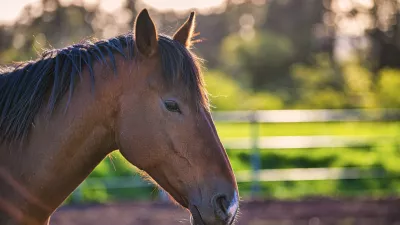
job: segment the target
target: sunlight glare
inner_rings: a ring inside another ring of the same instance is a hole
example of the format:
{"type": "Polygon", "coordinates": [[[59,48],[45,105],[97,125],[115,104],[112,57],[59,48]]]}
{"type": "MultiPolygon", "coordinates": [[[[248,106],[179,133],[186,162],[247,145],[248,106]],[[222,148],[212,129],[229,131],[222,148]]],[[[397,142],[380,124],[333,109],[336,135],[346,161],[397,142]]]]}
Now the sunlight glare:
{"type": "Polygon", "coordinates": [[[195,8],[201,9],[204,8],[212,8],[217,7],[222,5],[226,0],[191,0],[193,1],[185,0],[143,0],[144,3],[161,11],[168,11],[172,10],[177,11],[182,11],[195,8]]]}
{"type": "Polygon", "coordinates": [[[0,21],[7,24],[11,23],[18,17],[21,12],[21,11],[26,5],[40,2],[40,0],[15,0],[11,1],[12,3],[6,0],[0,0],[0,6],[1,4],[0,11],[0,21]]]}
{"type": "MultiPolygon", "coordinates": [[[[159,0],[141,0],[146,5],[152,7],[160,11],[183,11],[191,9],[199,9],[200,12],[205,12],[209,8],[215,8],[222,7],[226,0],[159,0]]],[[[11,1],[11,3],[6,0],[0,0],[0,23],[10,24],[17,19],[21,12],[24,7],[29,4],[36,3],[40,2],[42,0],[15,0],[11,1]]],[[[84,2],[85,7],[91,8],[91,6],[95,5],[99,2],[101,9],[109,13],[115,12],[119,8],[120,8],[125,4],[126,0],[60,0],[60,3],[64,6],[79,2],[84,2]]]]}

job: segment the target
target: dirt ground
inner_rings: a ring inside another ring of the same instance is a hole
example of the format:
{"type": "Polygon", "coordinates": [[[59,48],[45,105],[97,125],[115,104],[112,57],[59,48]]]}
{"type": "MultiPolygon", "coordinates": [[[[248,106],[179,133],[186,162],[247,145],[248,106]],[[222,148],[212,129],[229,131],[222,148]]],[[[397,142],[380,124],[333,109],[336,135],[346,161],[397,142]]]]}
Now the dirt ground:
{"type": "MultiPolygon", "coordinates": [[[[242,202],[240,215],[236,224],[241,225],[400,225],[400,199],[370,200],[354,200],[310,199],[311,200],[293,201],[264,201],[242,202]]],[[[50,225],[164,225],[188,225],[189,214],[184,210],[174,205],[166,203],[149,203],[140,202],[136,203],[115,203],[103,205],[69,206],[61,207],[52,217],[50,225]]]]}

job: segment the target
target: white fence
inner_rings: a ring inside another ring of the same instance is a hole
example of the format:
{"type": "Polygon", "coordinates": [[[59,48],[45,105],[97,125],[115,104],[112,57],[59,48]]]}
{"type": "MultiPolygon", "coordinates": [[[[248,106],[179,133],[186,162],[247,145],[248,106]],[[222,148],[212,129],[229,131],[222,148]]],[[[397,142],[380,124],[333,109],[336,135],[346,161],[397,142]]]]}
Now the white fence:
{"type": "MultiPolygon", "coordinates": [[[[246,149],[251,151],[251,159],[252,171],[241,171],[235,174],[238,182],[253,182],[252,191],[255,195],[259,190],[259,182],[278,181],[311,180],[363,179],[370,178],[383,178],[387,175],[379,169],[351,168],[308,168],[261,170],[260,149],[289,149],[293,148],[300,149],[367,146],[376,140],[358,136],[354,137],[348,136],[273,136],[263,137],[259,135],[259,123],[305,123],[318,122],[383,121],[396,121],[400,120],[400,109],[370,109],[366,110],[358,109],[351,109],[349,110],[283,110],[249,111],[217,112],[213,113],[213,117],[216,122],[241,123],[250,123],[250,138],[244,138],[226,139],[223,144],[226,148],[231,150],[240,149],[246,149]]],[[[109,178],[89,178],[84,181],[85,186],[96,188],[96,184],[100,184],[107,189],[120,188],[133,188],[146,186],[150,184],[132,179],[132,177],[113,177],[109,178]]],[[[74,197],[79,199],[81,195],[80,190],[80,186],[74,193],[74,197]]],[[[387,137],[375,136],[376,139],[382,139],[387,137]]]]}

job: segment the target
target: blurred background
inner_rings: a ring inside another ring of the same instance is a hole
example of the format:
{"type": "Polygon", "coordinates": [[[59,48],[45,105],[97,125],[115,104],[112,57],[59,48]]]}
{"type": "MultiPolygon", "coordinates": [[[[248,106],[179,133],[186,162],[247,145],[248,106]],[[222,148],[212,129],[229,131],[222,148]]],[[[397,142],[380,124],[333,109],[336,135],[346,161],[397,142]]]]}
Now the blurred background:
{"type": "MultiPolygon", "coordinates": [[[[221,139],[226,148],[238,180],[241,196],[244,201],[238,224],[264,225],[293,224],[337,224],[341,225],[362,224],[399,224],[400,190],[400,1],[394,0],[181,0],[0,0],[0,64],[33,59],[44,49],[64,47],[91,37],[108,38],[131,31],[138,11],[147,6],[161,33],[172,35],[188,16],[189,9],[198,11],[197,30],[202,41],[192,49],[205,60],[205,77],[213,108],[214,119],[221,139]]],[[[188,224],[188,214],[176,206],[172,205],[163,193],[137,175],[136,168],[128,164],[116,151],[103,161],[66,201],[63,206],[53,217],[53,224],[188,224]]]]}

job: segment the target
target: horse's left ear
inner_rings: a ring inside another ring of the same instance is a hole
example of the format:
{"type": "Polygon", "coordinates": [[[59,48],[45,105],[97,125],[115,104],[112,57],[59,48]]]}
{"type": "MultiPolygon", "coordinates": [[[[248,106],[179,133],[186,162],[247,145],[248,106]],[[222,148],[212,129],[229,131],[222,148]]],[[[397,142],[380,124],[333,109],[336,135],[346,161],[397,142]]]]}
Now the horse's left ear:
{"type": "Polygon", "coordinates": [[[195,27],[195,12],[191,12],[190,16],[189,17],[185,23],[181,26],[175,34],[174,33],[173,39],[179,42],[185,46],[186,47],[190,47],[192,44],[192,39],[195,27]]]}

